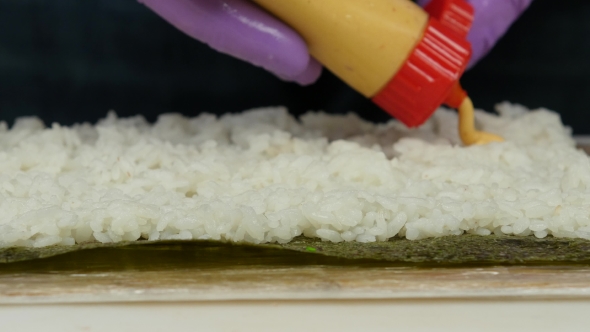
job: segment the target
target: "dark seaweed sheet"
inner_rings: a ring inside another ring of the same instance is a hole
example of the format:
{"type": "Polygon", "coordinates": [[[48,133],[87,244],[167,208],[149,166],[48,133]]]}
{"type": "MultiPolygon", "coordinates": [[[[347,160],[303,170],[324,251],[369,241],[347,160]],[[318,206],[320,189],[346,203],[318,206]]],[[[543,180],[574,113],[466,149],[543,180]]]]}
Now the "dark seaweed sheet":
{"type": "Polygon", "coordinates": [[[569,239],[549,237],[542,239],[531,237],[461,235],[412,241],[396,238],[386,242],[364,243],[353,242],[333,243],[309,238],[299,237],[286,244],[240,244],[217,241],[141,241],[110,244],[90,243],[71,246],[55,246],[43,248],[10,248],[0,249],[0,263],[12,263],[42,259],[74,252],[93,252],[94,260],[99,254],[113,257],[135,251],[139,253],[157,252],[164,261],[167,254],[174,259],[186,256],[197,262],[214,251],[219,254],[209,259],[218,260],[222,265],[224,260],[235,262],[235,257],[245,260],[260,255],[273,256],[273,263],[281,263],[281,257],[292,263],[295,256],[298,261],[310,261],[326,264],[331,261],[338,264],[373,261],[378,264],[420,266],[439,265],[450,266],[483,265],[546,265],[569,264],[590,264],[590,241],[579,239],[569,239]]]}

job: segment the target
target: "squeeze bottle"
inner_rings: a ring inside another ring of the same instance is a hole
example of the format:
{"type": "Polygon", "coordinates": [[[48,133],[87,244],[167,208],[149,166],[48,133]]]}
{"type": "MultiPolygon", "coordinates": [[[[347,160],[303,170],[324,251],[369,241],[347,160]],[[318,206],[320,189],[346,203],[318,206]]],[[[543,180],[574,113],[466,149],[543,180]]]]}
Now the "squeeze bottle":
{"type": "Polygon", "coordinates": [[[312,55],[327,68],[356,90],[409,127],[415,127],[424,123],[442,103],[459,110],[460,136],[465,144],[479,144],[503,140],[497,136],[475,130],[472,103],[458,82],[471,57],[471,46],[466,37],[471,27],[474,11],[470,4],[463,0],[434,0],[424,9],[409,0],[252,0],[288,24],[304,38],[312,55]]]}

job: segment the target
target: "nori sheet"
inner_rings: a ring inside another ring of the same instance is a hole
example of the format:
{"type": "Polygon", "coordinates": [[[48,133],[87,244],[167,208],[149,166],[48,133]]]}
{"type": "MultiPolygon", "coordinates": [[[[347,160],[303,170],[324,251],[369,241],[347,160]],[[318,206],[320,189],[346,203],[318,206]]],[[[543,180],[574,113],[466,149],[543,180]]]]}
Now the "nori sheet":
{"type": "MultiPolygon", "coordinates": [[[[572,239],[548,237],[542,240],[534,237],[460,235],[411,241],[397,237],[386,242],[364,243],[352,242],[334,243],[309,238],[299,237],[286,244],[259,244],[233,243],[218,241],[141,241],[105,244],[97,243],[80,244],[72,246],[55,246],[43,248],[27,248],[17,247],[0,249],[0,263],[12,263],[42,259],[75,252],[92,252],[93,261],[100,255],[107,256],[103,263],[108,264],[109,259],[115,259],[135,251],[142,255],[159,255],[162,261],[182,259],[197,263],[206,258],[222,265],[224,261],[244,264],[249,263],[244,261],[258,256],[271,257],[274,265],[283,262],[291,264],[295,261],[317,264],[362,264],[369,262],[382,265],[401,266],[462,266],[485,265],[537,265],[590,264],[590,241],[581,239],[572,239]],[[212,251],[218,254],[211,256],[212,251]]],[[[88,257],[79,259],[88,261],[88,257]]]]}

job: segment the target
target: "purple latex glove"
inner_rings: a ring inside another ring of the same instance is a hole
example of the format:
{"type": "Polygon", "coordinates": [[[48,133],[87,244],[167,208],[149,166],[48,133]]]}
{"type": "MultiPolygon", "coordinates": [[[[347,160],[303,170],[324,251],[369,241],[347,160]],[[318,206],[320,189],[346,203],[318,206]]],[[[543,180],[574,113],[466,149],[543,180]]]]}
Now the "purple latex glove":
{"type": "MultiPolygon", "coordinates": [[[[474,65],[490,51],[501,37],[505,34],[508,29],[530,5],[533,0],[466,0],[475,8],[475,16],[473,26],[468,36],[468,40],[472,43],[473,55],[468,67],[470,68],[474,65]]],[[[431,0],[417,0],[421,6],[426,6],[431,0]]]]}
{"type": "Polygon", "coordinates": [[[288,81],[294,81],[304,86],[315,82],[320,75],[323,67],[309,55],[306,43],[296,32],[286,25],[247,0],[138,0],[174,26],[188,35],[207,44],[217,51],[228,54],[261,67],[288,81]]]}
{"type": "MultiPolygon", "coordinates": [[[[139,0],[170,23],[188,35],[206,43],[215,49],[264,68],[283,79],[305,85],[315,82],[321,73],[322,66],[309,55],[305,42],[298,34],[286,25],[247,0],[139,0]]],[[[468,38],[473,45],[473,56],[469,66],[471,67],[486,55],[512,24],[529,5],[533,0],[468,0],[475,8],[475,21],[468,38]]],[[[417,0],[422,7],[432,0],[417,0]]]]}

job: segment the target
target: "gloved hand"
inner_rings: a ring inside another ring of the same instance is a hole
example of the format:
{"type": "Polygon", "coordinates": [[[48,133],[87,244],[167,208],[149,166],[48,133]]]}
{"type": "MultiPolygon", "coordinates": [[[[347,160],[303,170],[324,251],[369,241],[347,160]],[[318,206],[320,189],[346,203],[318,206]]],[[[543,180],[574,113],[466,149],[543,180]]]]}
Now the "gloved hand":
{"type": "MultiPolygon", "coordinates": [[[[299,35],[286,25],[247,0],[138,0],[177,28],[190,36],[206,43],[214,49],[264,68],[285,80],[307,85],[315,82],[321,73],[322,66],[309,55],[305,42],[299,35]]],[[[533,0],[468,0],[475,8],[475,21],[468,38],[473,46],[473,56],[469,66],[471,67],[486,55],[512,24],[529,5],[533,0]]],[[[417,0],[420,5],[424,6],[432,0],[417,0]]]]}
{"type": "MultiPolygon", "coordinates": [[[[467,39],[472,43],[473,54],[468,68],[474,65],[490,51],[501,37],[505,34],[508,29],[528,7],[533,0],[466,0],[475,8],[475,16],[473,25],[467,39]]],[[[423,7],[427,5],[431,0],[418,0],[417,2],[423,7]]]]}
{"type": "Polygon", "coordinates": [[[188,35],[207,44],[217,51],[228,54],[261,67],[288,81],[294,81],[304,86],[315,82],[320,75],[323,67],[310,56],[305,42],[296,32],[286,25],[247,0],[139,0],[174,26],[188,35]]]}

